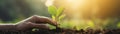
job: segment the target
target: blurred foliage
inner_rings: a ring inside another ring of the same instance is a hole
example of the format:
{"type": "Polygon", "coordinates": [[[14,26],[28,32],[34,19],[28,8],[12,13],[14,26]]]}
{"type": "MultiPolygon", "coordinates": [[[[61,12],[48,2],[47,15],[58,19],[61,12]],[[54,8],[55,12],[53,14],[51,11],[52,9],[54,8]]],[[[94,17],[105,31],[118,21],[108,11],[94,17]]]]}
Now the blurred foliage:
{"type": "Polygon", "coordinates": [[[50,16],[47,11],[47,7],[45,5],[45,1],[47,0],[33,0],[35,1],[31,0],[0,0],[0,18],[3,23],[6,23],[11,22],[11,23],[17,20],[20,21],[18,20],[22,20],[33,15],[40,15],[49,17],[50,16]],[[23,17],[24,17],[24,18],[23,19],[23,17]]]}
{"type": "Polygon", "coordinates": [[[94,28],[95,26],[94,22],[92,21],[88,21],[88,23],[87,23],[90,27],[94,28]]]}
{"type": "Polygon", "coordinates": [[[116,26],[116,23],[118,23],[119,19],[116,19],[116,18],[105,18],[105,19],[100,19],[100,18],[93,18],[91,20],[80,20],[78,21],[78,20],[74,20],[73,18],[72,20],[66,20],[64,19],[64,20],[61,20],[61,19],[65,18],[65,15],[64,14],[62,14],[63,8],[62,7],[60,7],[58,9],[55,6],[50,6],[48,8],[48,12],[52,15],[52,18],[53,20],[57,20],[57,22],[61,22],[59,23],[60,24],[59,27],[61,27],[61,28],[66,28],[66,29],[74,29],[74,30],[80,30],[80,29],[90,29],[91,27],[92,29],[116,29],[117,28],[117,26],[119,27],[119,25],[116,26]],[[59,21],[60,20],[60,21],[59,21]]]}
{"type": "Polygon", "coordinates": [[[117,25],[118,28],[120,28],[120,21],[117,25]]]}

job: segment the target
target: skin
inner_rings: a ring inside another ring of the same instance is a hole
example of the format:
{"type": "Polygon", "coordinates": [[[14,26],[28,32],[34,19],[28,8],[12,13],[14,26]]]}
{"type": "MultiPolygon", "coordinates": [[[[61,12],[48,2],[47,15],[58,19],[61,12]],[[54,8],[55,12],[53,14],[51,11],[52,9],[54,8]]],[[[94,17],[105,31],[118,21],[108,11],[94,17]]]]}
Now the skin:
{"type": "Polygon", "coordinates": [[[0,30],[4,30],[17,31],[15,30],[20,31],[24,31],[29,30],[33,28],[46,29],[50,30],[47,24],[51,24],[52,25],[57,26],[57,22],[56,22],[51,19],[50,18],[41,16],[34,15],[30,17],[17,23],[18,24],[4,24],[6,25],[1,24],[0,26],[0,30]]]}

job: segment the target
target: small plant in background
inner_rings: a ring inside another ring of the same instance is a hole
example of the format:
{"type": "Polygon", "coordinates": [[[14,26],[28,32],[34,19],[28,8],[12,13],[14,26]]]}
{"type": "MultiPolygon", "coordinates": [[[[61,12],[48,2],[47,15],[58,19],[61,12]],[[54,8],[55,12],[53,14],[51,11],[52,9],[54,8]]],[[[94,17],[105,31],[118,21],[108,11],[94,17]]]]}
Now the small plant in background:
{"type": "Polygon", "coordinates": [[[120,21],[117,25],[117,28],[120,28],[120,21]]]}

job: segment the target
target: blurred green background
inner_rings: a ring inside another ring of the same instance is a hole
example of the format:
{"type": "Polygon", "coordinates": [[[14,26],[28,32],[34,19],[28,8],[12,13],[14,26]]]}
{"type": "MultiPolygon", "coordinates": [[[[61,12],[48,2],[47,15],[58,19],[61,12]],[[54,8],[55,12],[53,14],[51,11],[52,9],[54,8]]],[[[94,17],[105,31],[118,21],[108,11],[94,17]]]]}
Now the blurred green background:
{"type": "Polygon", "coordinates": [[[47,0],[0,0],[0,18],[1,22],[6,23],[14,21],[16,21],[16,22],[31,16],[34,15],[38,15],[45,16],[49,17],[50,16],[48,12],[47,11],[47,7],[45,5],[45,1],[47,0]]]}

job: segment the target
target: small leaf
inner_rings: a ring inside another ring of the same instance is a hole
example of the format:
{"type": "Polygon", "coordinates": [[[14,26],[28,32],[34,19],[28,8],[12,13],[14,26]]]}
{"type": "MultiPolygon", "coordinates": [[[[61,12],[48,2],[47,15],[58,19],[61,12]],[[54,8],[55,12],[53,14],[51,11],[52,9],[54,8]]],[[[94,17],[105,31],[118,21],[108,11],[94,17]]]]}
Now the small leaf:
{"type": "Polygon", "coordinates": [[[48,12],[53,15],[55,15],[57,10],[58,9],[54,6],[49,6],[48,8],[48,12]]]}
{"type": "Polygon", "coordinates": [[[64,14],[60,16],[59,17],[58,19],[60,20],[64,18],[65,16],[65,14],[64,14]]]}
{"type": "Polygon", "coordinates": [[[63,7],[59,7],[57,10],[57,16],[58,16],[62,13],[64,8],[63,7]]]}
{"type": "Polygon", "coordinates": [[[38,31],[40,29],[34,28],[33,27],[32,31],[38,31]]]}
{"type": "Polygon", "coordinates": [[[56,29],[56,27],[52,25],[48,24],[47,24],[49,28],[50,26],[50,29],[56,29]]]}
{"type": "Polygon", "coordinates": [[[56,18],[55,15],[54,17],[53,15],[52,18],[55,22],[56,18]]]}

